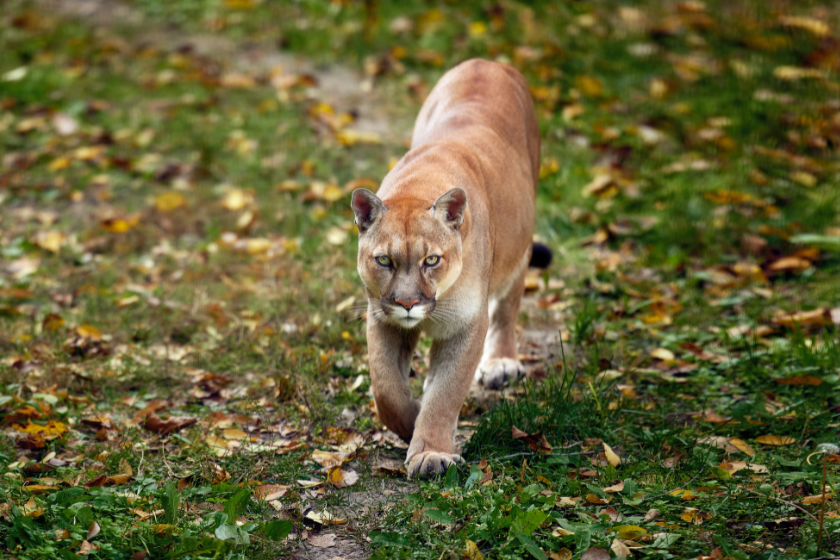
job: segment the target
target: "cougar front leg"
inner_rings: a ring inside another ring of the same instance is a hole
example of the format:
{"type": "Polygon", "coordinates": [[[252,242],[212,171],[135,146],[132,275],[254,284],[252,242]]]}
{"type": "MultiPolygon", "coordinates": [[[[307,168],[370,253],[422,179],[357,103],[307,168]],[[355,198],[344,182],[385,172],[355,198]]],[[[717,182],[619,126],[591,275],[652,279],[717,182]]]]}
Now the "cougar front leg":
{"type": "Polygon", "coordinates": [[[367,329],[371,382],[377,413],[383,424],[407,442],[411,441],[415,428],[415,421],[420,410],[420,404],[412,397],[409,383],[410,363],[419,335],[419,330],[405,331],[374,321],[369,321],[367,329]]]}
{"type": "Polygon", "coordinates": [[[458,416],[472,381],[473,374],[479,362],[488,322],[487,315],[484,311],[477,316],[472,325],[463,332],[449,339],[434,342],[431,349],[429,373],[420,411],[408,451],[406,463],[409,478],[444,472],[450,464],[461,461],[461,457],[454,453],[454,437],[458,416]]]}

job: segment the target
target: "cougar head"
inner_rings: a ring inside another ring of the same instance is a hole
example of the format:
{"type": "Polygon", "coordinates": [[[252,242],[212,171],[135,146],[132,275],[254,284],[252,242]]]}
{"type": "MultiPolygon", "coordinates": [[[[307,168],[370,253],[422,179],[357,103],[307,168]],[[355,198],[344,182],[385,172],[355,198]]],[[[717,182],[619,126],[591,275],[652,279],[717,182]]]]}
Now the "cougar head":
{"type": "Polygon", "coordinates": [[[390,199],[387,205],[368,189],[358,189],[353,192],[351,204],[359,231],[358,271],[369,292],[378,303],[378,310],[374,301],[374,320],[380,319],[400,328],[411,329],[435,312],[438,297],[451,287],[460,275],[462,267],[462,250],[460,229],[466,208],[466,192],[460,188],[453,188],[433,202],[407,198],[390,199]]]}

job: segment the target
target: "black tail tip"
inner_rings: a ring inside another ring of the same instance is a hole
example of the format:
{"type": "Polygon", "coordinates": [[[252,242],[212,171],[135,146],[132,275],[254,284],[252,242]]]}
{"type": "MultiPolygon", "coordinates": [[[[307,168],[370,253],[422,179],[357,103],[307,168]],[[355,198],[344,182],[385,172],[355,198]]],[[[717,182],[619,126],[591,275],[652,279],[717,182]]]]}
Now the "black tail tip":
{"type": "Polygon", "coordinates": [[[533,244],[532,253],[529,265],[531,267],[543,269],[548,268],[552,260],[553,254],[550,248],[542,243],[534,242],[533,244]]]}

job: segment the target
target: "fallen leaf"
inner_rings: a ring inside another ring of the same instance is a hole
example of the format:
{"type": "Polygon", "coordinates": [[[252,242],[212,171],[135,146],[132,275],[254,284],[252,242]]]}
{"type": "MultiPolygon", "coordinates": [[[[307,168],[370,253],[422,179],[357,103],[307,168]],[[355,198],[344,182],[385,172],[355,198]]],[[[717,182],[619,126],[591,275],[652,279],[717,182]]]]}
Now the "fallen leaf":
{"type": "Polygon", "coordinates": [[[824,308],[819,308],[811,311],[799,312],[791,314],[774,317],[771,322],[779,326],[791,328],[798,325],[829,325],[832,323],[830,315],[824,308]]]}
{"type": "Polygon", "coordinates": [[[764,435],[756,438],[757,442],[767,445],[776,446],[783,446],[790,445],[796,443],[796,440],[793,438],[785,436],[769,435],[764,435]]]}
{"type": "Polygon", "coordinates": [[[596,504],[608,504],[612,499],[611,497],[601,498],[594,493],[590,493],[586,495],[586,500],[591,503],[596,504]]]}
{"type": "Polygon", "coordinates": [[[823,381],[822,379],[812,376],[804,375],[806,376],[797,376],[782,378],[776,378],[775,382],[779,384],[788,385],[802,385],[819,386],[823,381]]]}
{"type": "Polygon", "coordinates": [[[676,357],[673,352],[664,348],[657,348],[650,352],[651,357],[664,361],[668,362],[675,361],[676,357]]]}
{"type": "Polygon", "coordinates": [[[173,191],[169,191],[157,195],[154,200],[155,207],[161,212],[171,212],[187,205],[187,199],[181,192],[173,191]]]}
{"type": "Polygon", "coordinates": [[[100,533],[101,529],[100,525],[95,521],[89,525],[88,533],[86,539],[92,539],[100,533]]]}
{"type": "Polygon", "coordinates": [[[79,555],[87,555],[91,554],[91,552],[99,550],[99,546],[92,544],[85,539],[81,544],[79,549],[77,553],[79,555]]]}
{"type": "Polygon", "coordinates": [[[571,560],[572,556],[572,552],[567,548],[563,547],[558,551],[553,551],[549,553],[548,557],[552,560],[571,560]]]}
{"type": "Polygon", "coordinates": [[[334,467],[329,471],[328,478],[329,483],[338,488],[345,488],[354,485],[359,479],[359,475],[354,470],[347,468],[334,467]]]}
{"type": "Polygon", "coordinates": [[[285,485],[275,484],[264,484],[266,485],[261,485],[254,491],[254,497],[256,500],[271,501],[278,499],[286,494],[290,487],[285,485]]]}
{"type": "Polygon", "coordinates": [[[465,549],[465,560],[484,560],[484,558],[477,546],[476,543],[471,540],[467,539],[465,549]]]}
{"type": "Polygon", "coordinates": [[[835,495],[832,493],[827,493],[823,494],[810,496],[803,498],[802,503],[805,504],[810,504],[821,503],[828,500],[832,499],[835,495]]]}
{"type": "Polygon", "coordinates": [[[347,522],[347,519],[343,518],[336,518],[333,514],[326,510],[319,511],[311,510],[305,513],[306,518],[322,525],[332,525],[343,524],[347,522]]]}
{"type": "Polygon", "coordinates": [[[624,539],[633,539],[647,534],[647,530],[641,527],[633,525],[622,525],[613,527],[609,530],[616,532],[618,537],[624,539]]]}
{"type": "Polygon", "coordinates": [[[606,457],[608,461],[611,466],[616,467],[621,463],[621,459],[612,449],[607,443],[603,443],[604,448],[606,457]]]}
{"type": "Polygon", "coordinates": [[[738,438],[732,438],[729,442],[739,450],[748,455],[754,455],[756,454],[752,447],[744,441],[738,438]]]}
{"type": "Polygon", "coordinates": [[[197,418],[193,417],[179,416],[172,416],[163,421],[156,413],[152,412],[146,418],[144,427],[148,430],[164,435],[170,434],[193,425],[197,423],[197,418]]]}
{"type": "Polygon", "coordinates": [[[830,34],[830,27],[826,22],[819,19],[803,16],[783,16],[779,18],[779,23],[783,26],[807,31],[818,37],[823,37],[830,34]]]}
{"type": "Polygon", "coordinates": [[[581,560],[610,560],[610,555],[608,551],[600,547],[591,547],[585,552],[581,555],[581,560]]]}
{"type": "Polygon", "coordinates": [[[757,474],[768,474],[769,472],[766,466],[757,464],[749,463],[741,461],[724,461],[718,467],[732,474],[741,470],[747,469],[757,474]]]}
{"type": "Polygon", "coordinates": [[[307,539],[311,545],[320,548],[325,548],[334,547],[336,544],[336,534],[327,534],[323,535],[315,536],[310,533],[307,534],[307,539]]]}
{"type": "Polygon", "coordinates": [[[311,459],[322,467],[329,468],[337,467],[342,465],[346,459],[344,456],[326,451],[314,450],[310,456],[311,459]]]}
{"type": "Polygon", "coordinates": [[[43,515],[43,512],[35,500],[34,497],[30,497],[28,501],[21,507],[21,511],[22,511],[25,517],[39,517],[43,515]]]}
{"type": "Polygon", "coordinates": [[[612,551],[618,558],[625,559],[629,558],[632,554],[629,548],[620,540],[616,538],[612,542],[610,548],[612,551]]]}
{"type": "Polygon", "coordinates": [[[624,481],[620,481],[620,482],[612,486],[605,488],[604,487],[604,492],[608,493],[612,493],[619,492],[623,491],[625,485],[624,481]]]}

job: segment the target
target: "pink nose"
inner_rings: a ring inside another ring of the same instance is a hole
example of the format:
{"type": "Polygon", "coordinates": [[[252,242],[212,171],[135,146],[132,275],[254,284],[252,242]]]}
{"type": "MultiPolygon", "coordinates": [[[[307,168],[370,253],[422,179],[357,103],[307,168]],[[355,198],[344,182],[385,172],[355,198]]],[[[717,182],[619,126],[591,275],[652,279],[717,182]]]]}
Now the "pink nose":
{"type": "Polygon", "coordinates": [[[406,310],[410,310],[415,304],[419,303],[420,299],[416,299],[409,302],[407,302],[400,300],[395,300],[395,302],[399,304],[405,308],[406,310]]]}

